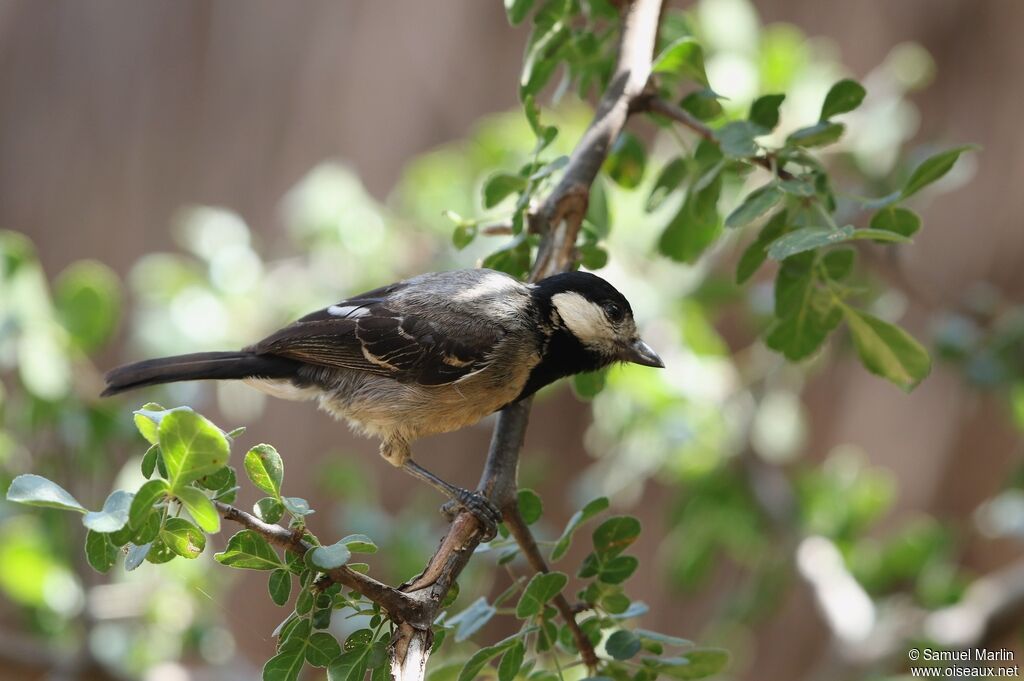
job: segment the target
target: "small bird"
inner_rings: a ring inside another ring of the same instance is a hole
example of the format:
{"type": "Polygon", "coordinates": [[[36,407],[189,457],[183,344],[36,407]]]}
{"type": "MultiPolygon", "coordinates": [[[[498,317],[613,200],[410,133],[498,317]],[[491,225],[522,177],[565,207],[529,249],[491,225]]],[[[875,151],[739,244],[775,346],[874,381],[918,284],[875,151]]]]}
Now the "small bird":
{"type": "Polygon", "coordinates": [[[529,285],[501,272],[485,268],[424,274],[352,297],[306,316],[241,351],[205,352],[148,360],[116,368],[107,374],[105,396],[160,383],[208,379],[239,379],[271,395],[292,400],[317,400],[322,409],[348,422],[355,431],[381,439],[380,453],[388,462],[429,483],[477,517],[491,537],[502,514],[483,495],[449,484],[413,461],[409,444],[418,437],[457,430],[524,398],[560,378],[599,369],[620,361],[655,367],[665,366],[653,349],[639,338],[629,303],[615,288],[599,276],[582,272],[562,273],[529,285]]]}

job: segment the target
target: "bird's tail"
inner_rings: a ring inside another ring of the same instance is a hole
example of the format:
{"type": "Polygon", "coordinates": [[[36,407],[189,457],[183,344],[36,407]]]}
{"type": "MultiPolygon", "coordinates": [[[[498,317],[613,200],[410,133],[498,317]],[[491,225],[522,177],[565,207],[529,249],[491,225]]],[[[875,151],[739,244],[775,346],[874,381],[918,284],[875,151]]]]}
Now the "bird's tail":
{"type": "Polygon", "coordinates": [[[107,385],[101,396],[107,396],[151,385],[175,382],[208,379],[287,378],[295,376],[300,363],[288,358],[271,355],[262,355],[250,352],[236,351],[232,352],[203,352],[142,361],[117,368],[107,373],[105,378],[107,385]]]}

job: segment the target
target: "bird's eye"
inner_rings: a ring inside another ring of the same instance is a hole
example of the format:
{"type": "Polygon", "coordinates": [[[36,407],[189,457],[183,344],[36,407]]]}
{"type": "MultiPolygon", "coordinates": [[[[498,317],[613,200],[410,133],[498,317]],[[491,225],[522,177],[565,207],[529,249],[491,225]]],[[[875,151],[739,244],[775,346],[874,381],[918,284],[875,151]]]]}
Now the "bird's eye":
{"type": "Polygon", "coordinates": [[[603,306],[606,315],[610,321],[615,322],[621,321],[624,315],[624,309],[618,304],[610,301],[603,306]]]}

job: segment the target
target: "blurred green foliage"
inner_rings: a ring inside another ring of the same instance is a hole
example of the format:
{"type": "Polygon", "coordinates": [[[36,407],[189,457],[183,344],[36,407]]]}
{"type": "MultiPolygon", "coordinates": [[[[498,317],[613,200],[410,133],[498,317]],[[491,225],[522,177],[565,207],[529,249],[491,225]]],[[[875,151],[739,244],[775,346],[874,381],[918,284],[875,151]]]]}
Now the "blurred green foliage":
{"type": "MultiPolygon", "coordinates": [[[[589,552],[572,578],[582,581],[577,597],[596,606],[583,629],[602,643],[615,678],[692,677],[630,659],[686,652],[691,669],[720,669],[722,652],[631,626],[646,607],[627,598],[622,583],[636,568],[633,557],[611,549],[605,537],[618,531],[631,542],[640,531],[620,516],[597,522],[609,502],[621,509],[639,503],[649,484],[665,485],[673,495],[655,557],[658,573],[681,592],[699,592],[722,565],[738,565],[743,578],[700,635],[713,645],[734,646],[748,625],[771,614],[794,580],[793,543],[821,537],[837,548],[850,575],[873,602],[908,594],[926,610],[956,603],[973,576],[960,569],[959,534],[926,515],[890,521],[898,491],[890,474],[850,447],[808,453],[802,390],[809,376],[843,352],[858,351],[867,367],[908,388],[928,372],[920,347],[891,324],[898,317],[845,243],[861,236],[898,242],[921,229],[918,216],[901,203],[933,179],[949,190],[966,178],[952,151],[906,146],[916,131],[917,112],[906,96],[929,82],[934,65],[920,45],[899,45],[870,73],[871,93],[849,79],[835,54],[791,25],[763,25],[745,0],[702,0],[691,13],[666,13],[656,63],[666,97],[715,130],[714,142],[698,142],[663,121],[620,139],[593,189],[579,249],[584,267],[604,270],[635,304],[636,317],[672,369],[657,373],[623,366],[575,380],[574,389],[592,403],[594,418],[585,440],[595,462],[566,487],[581,509],[564,527],[527,494],[521,500],[553,561],[562,558],[582,523],[594,523],[589,552]],[[800,177],[787,179],[750,169],[754,156],[799,165],[800,177]],[[784,504],[768,508],[758,489],[764,466],[782,481],[784,504]],[[844,317],[854,342],[823,343],[844,317]],[[831,187],[824,165],[841,170],[848,192],[831,187]],[[827,158],[806,151],[829,142],[827,158]]],[[[484,264],[523,274],[536,244],[527,215],[554,182],[592,113],[576,96],[594,94],[607,82],[616,32],[610,3],[506,1],[510,19],[533,27],[519,84],[524,110],[484,118],[463,138],[411,159],[387,201],[372,198],[349,167],[331,162],[313,169],[282,200],[283,233],[265,244],[230,209],[188,207],[173,226],[178,251],[145,255],[123,282],[100,262],[75,262],[48,281],[27,238],[0,232],[0,483],[6,489],[17,474],[31,471],[60,482],[103,529],[123,516],[121,501],[107,491],[137,489],[169,463],[144,449],[122,403],[96,400],[101,381],[92,359],[107,349],[122,319],[130,354],[141,356],[239,346],[315,307],[421,270],[484,264]],[[487,229],[497,224],[513,235],[500,245],[487,229]],[[584,22],[566,21],[572,10],[583,10],[584,22]]],[[[235,646],[216,606],[228,584],[204,550],[208,497],[230,498],[235,480],[194,481],[173,466],[152,498],[114,532],[88,531],[74,516],[0,504],[0,590],[21,615],[20,626],[69,649],[87,649],[106,666],[135,677],[159,661],[198,656],[209,664],[228,664],[235,646]],[[133,525],[154,534],[147,553],[129,551],[129,561],[171,561],[164,568],[125,571],[118,550],[140,536],[105,539],[133,525]],[[171,487],[195,522],[166,516],[171,487]],[[86,565],[110,570],[99,579],[86,565]]],[[[562,579],[514,582],[510,591],[488,601],[489,572],[517,556],[504,534],[463,577],[461,594],[441,623],[431,678],[441,681],[494,662],[499,677],[548,681],[574,652],[571,638],[543,606],[562,579]],[[526,616],[519,635],[477,649],[469,640],[496,614],[526,616]],[[542,654],[544,664],[529,666],[526,639],[542,654]]],[[[296,602],[272,669],[345,658],[336,675],[380,669],[381,615],[340,590],[329,598],[359,616],[329,630],[345,642],[324,639],[307,572],[352,556],[354,538],[324,549],[312,567],[296,565],[246,535],[235,535],[219,562],[268,569],[268,592],[274,603],[296,602]]],[[[1024,430],[1024,314],[1020,305],[981,285],[967,292],[963,306],[935,321],[935,354],[962,367],[968,381],[1006,395],[1007,414],[1024,430]]],[[[437,528],[414,502],[393,517],[379,508],[373,474],[354,459],[334,456],[316,478],[321,492],[340,501],[318,512],[372,538],[388,561],[373,565],[374,574],[394,584],[421,569],[437,528]]],[[[237,466],[266,495],[256,509],[267,520],[303,518],[302,499],[284,496],[271,450],[253,449],[237,466]]],[[[977,524],[990,536],[1024,536],[1024,474],[978,511],[977,524]]],[[[216,405],[231,423],[251,422],[264,406],[262,396],[235,385],[216,386],[216,405]]],[[[207,406],[203,389],[187,385],[163,388],[167,403],[207,406]]],[[[206,429],[197,413],[179,418],[206,429]]]]}

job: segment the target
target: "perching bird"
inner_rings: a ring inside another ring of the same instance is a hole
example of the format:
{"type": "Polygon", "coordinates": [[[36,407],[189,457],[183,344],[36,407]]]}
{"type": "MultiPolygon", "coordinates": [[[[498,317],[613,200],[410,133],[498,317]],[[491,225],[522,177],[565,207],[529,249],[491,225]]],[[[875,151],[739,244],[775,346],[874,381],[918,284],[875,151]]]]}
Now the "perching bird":
{"type": "Polygon", "coordinates": [[[380,453],[388,462],[429,483],[474,514],[492,535],[501,515],[484,496],[447,483],[412,461],[410,443],[418,437],[457,430],[532,394],[561,377],[602,368],[620,360],[655,367],[664,366],[657,354],[638,336],[629,303],[613,286],[594,274],[575,272],[555,275],[531,285],[494,270],[472,269],[425,274],[359,295],[306,316],[241,351],[204,352],[138,362],[109,371],[104,396],[155,384],[202,379],[239,379],[267,393],[285,399],[318,400],[321,408],[347,421],[357,432],[381,438],[380,453]]]}

